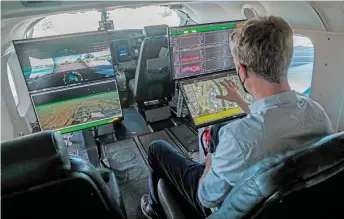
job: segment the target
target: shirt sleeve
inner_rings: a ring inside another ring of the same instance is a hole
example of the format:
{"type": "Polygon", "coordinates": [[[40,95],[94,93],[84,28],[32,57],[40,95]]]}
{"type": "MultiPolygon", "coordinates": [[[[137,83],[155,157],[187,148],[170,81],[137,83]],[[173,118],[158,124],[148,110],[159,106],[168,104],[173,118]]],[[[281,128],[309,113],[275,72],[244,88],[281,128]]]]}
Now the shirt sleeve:
{"type": "Polygon", "coordinates": [[[235,139],[232,135],[228,130],[227,127],[224,127],[220,130],[219,143],[216,148],[216,152],[212,155],[212,164],[207,174],[203,180],[200,184],[198,190],[198,197],[203,206],[208,208],[212,208],[219,207],[224,200],[227,196],[231,189],[233,187],[243,171],[245,170],[245,159],[241,150],[235,139]]]}

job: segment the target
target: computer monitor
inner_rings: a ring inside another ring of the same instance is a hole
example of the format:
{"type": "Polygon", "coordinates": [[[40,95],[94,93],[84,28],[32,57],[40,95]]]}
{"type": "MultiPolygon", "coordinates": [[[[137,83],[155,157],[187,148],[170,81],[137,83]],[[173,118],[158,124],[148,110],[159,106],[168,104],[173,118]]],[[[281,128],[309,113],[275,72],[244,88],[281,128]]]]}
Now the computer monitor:
{"type": "Polygon", "coordinates": [[[88,32],[86,33],[72,34],[13,41],[16,53],[29,91],[32,91],[63,86],[76,83],[81,83],[89,81],[93,81],[116,76],[113,68],[109,42],[106,32],[88,32]]]}
{"type": "Polygon", "coordinates": [[[234,21],[230,22],[215,23],[181,27],[171,27],[168,32],[169,36],[170,55],[172,71],[172,78],[177,80],[178,79],[187,78],[207,74],[235,69],[233,58],[231,54],[229,42],[231,34],[235,28],[237,28],[244,21],[234,21]]]}
{"type": "Polygon", "coordinates": [[[224,79],[228,79],[233,81],[238,85],[240,94],[247,101],[251,103],[254,101],[254,98],[249,94],[245,92],[239,80],[240,80],[238,76],[234,70],[233,72],[229,73],[222,73],[214,75],[203,76],[196,79],[190,79],[184,80],[180,82],[181,90],[190,113],[193,122],[196,128],[198,128],[218,123],[224,121],[230,120],[235,118],[245,116],[244,111],[235,103],[223,100],[217,99],[215,95],[226,95],[227,93],[226,89],[220,84],[224,79]]]}
{"type": "Polygon", "coordinates": [[[116,80],[108,80],[100,82],[92,83],[83,85],[64,88],[65,89],[54,90],[32,94],[31,98],[41,130],[58,130],[62,133],[66,133],[101,125],[111,123],[122,118],[123,116],[117,87],[116,80]]]}

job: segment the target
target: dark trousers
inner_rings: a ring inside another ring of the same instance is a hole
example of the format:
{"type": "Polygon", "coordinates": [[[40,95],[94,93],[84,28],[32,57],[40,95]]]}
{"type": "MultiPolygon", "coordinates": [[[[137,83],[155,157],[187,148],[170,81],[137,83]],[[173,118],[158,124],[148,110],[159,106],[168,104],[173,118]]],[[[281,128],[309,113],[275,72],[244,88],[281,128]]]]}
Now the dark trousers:
{"type": "Polygon", "coordinates": [[[150,192],[149,195],[149,202],[154,210],[161,214],[161,210],[158,197],[157,188],[159,179],[164,179],[170,187],[176,191],[176,195],[178,199],[178,203],[190,213],[190,206],[194,213],[198,214],[199,218],[204,218],[211,214],[210,209],[203,207],[199,200],[197,193],[199,181],[203,173],[205,166],[192,160],[185,155],[179,152],[171,145],[164,141],[159,140],[152,142],[149,148],[148,159],[150,168],[149,185],[150,192]]]}

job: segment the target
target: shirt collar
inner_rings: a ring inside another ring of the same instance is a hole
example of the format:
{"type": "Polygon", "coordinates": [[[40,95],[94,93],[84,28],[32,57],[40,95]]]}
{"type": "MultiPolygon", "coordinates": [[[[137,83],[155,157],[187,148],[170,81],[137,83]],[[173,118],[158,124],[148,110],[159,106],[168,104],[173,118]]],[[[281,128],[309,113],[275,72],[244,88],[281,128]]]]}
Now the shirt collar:
{"type": "Polygon", "coordinates": [[[249,105],[250,113],[255,113],[265,108],[266,108],[277,105],[289,103],[296,103],[297,99],[296,91],[292,90],[290,91],[289,91],[277,94],[267,97],[264,98],[249,105]]]}

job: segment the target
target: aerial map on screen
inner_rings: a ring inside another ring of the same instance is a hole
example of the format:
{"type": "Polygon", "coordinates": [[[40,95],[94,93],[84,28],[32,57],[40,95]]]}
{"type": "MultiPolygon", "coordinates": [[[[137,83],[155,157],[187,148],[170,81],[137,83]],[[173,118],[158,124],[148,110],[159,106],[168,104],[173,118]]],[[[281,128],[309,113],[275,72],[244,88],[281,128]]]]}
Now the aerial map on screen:
{"type": "Polygon", "coordinates": [[[184,96],[192,117],[194,121],[195,125],[199,125],[219,120],[227,117],[234,116],[245,112],[235,103],[223,100],[217,99],[216,96],[219,95],[226,95],[227,93],[226,89],[220,84],[224,79],[228,79],[233,81],[238,85],[241,96],[251,103],[255,100],[250,94],[246,93],[242,87],[237,75],[233,74],[228,76],[222,77],[215,77],[213,78],[209,77],[188,83],[189,82],[184,83],[183,86],[184,96]]]}

